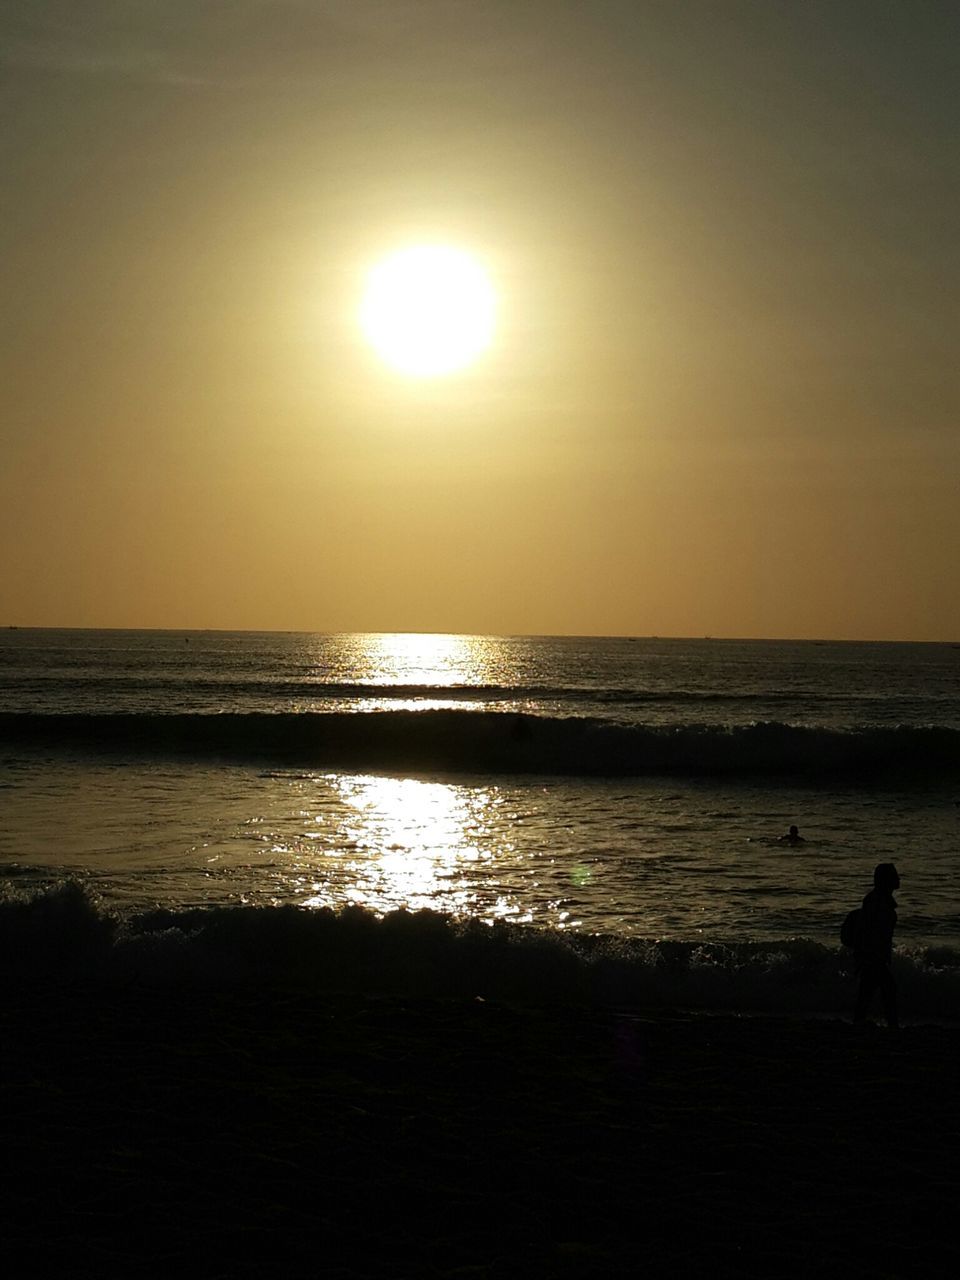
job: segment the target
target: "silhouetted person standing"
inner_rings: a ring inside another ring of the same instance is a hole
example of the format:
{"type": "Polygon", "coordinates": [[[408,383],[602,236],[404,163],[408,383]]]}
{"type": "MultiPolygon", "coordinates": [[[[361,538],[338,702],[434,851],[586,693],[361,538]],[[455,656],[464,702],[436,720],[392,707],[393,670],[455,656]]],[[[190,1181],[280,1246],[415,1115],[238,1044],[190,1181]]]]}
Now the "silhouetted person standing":
{"type": "Polygon", "coordinates": [[[874,994],[879,990],[883,1010],[888,1026],[893,1029],[898,1027],[896,983],[891,972],[892,942],[897,916],[893,891],[899,888],[900,880],[894,863],[884,863],[877,866],[874,872],[874,889],[863,898],[860,939],[855,951],[855,958],[860,977],[854,1020],[855,1025],[864,1022],[874,994]]]}

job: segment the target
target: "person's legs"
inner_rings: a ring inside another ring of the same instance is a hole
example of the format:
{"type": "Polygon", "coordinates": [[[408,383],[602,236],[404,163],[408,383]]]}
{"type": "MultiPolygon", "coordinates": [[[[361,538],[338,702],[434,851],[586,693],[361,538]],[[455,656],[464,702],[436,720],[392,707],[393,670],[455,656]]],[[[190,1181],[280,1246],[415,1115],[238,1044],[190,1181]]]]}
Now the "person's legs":
{"type": "Polygon", "coordinates": [[[880,976],[877,965],[865,961],[860,972],[860,979],[854,1015],[854,1024],[861,1023],[865,1021],[873,995],[880,983],[880,976]]]}
{"type": "Polygon", "coordinates": [[[892,1029],[898,1028],[897,994],[896,982],[888,966],[884,966],[879,976],[879,984],[881,1001],[887,1025],[892,1029]]]}

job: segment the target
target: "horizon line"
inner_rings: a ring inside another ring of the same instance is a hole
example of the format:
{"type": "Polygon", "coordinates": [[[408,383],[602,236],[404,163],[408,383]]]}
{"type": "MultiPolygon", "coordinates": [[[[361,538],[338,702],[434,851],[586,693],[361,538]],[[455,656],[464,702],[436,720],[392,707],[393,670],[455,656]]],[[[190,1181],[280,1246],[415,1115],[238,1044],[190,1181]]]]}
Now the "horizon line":
{"type": "Polygon", "coordinates": [[[502,632],[392,629],[380,630],[240,627],[110,626],[31,624],[0,624],[0,631],[51,631],[186,634],[278,635],[347,636],[381,636],[396,635],[451,636],[494,639],[534,639],[664,641],[738,643],[855,644],[918,644],[960,646],[960,641],[953,639],[919,639],[903,637],[796,636],[780,635],[765,636],[704,633],[693,635],[670,635],[663,633],[618,632],[612,633],[562,632],[502,632]]]}

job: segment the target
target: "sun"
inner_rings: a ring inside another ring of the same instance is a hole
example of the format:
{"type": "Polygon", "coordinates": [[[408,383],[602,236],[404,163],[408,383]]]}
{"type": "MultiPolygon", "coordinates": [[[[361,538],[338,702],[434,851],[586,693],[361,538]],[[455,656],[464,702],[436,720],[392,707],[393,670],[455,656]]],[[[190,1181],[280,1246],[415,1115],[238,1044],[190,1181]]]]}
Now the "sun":
{"type": "Polygon", "coordinates": [[[369,343],[387,364],[404,374],[416,377],[429,377],[447,374],[464,368],[482,354],[492,341],[495,317],[495,293],[488,274],[478,260],[466,252],[453,247],[426,244],[400,249],[376,264],[368,273],[360,313],[361,327],[369,343]]]}

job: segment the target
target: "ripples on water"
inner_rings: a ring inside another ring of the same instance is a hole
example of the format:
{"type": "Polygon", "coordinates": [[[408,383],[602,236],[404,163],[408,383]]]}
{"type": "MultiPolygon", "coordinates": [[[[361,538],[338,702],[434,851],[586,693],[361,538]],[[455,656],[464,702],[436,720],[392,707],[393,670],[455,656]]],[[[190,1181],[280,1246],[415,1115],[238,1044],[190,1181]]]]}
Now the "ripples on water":
{"type": "Polygon", "coordinates": [[[94,885],[107,901],[126,907],[293,903],[308,907],[361,904],[381,913],[401,906],[602,933],[686,939],[809,937],[835,943],[839,915],[866,891],[874,863],[894,859],[902,869],[901,935],[930,940],[957,935],[957,808],[942,793],[870,794],[807,788],[728,786],[658,780],[447,780],[146,762],[128,764],[24,758],[6,763],[1,856],[24,888],[73,871],[94,885]],[[808,842],[797,850],[784,847],[775,838],[793,821],[800,822],[808,842]]]}
{"type": "Polygon", "coordinates": [[[442,635],[337,635],[226,633],[39,631],[0,632],[0,706],[9,711],[275,711],[494,706],[498,709],[612,718],[631,723],[747,724],[760,719],[826,726],[920,724],[960,727],[960,649],[947,645],[682,640],[554,637],[493,637],[442,635]]]}

